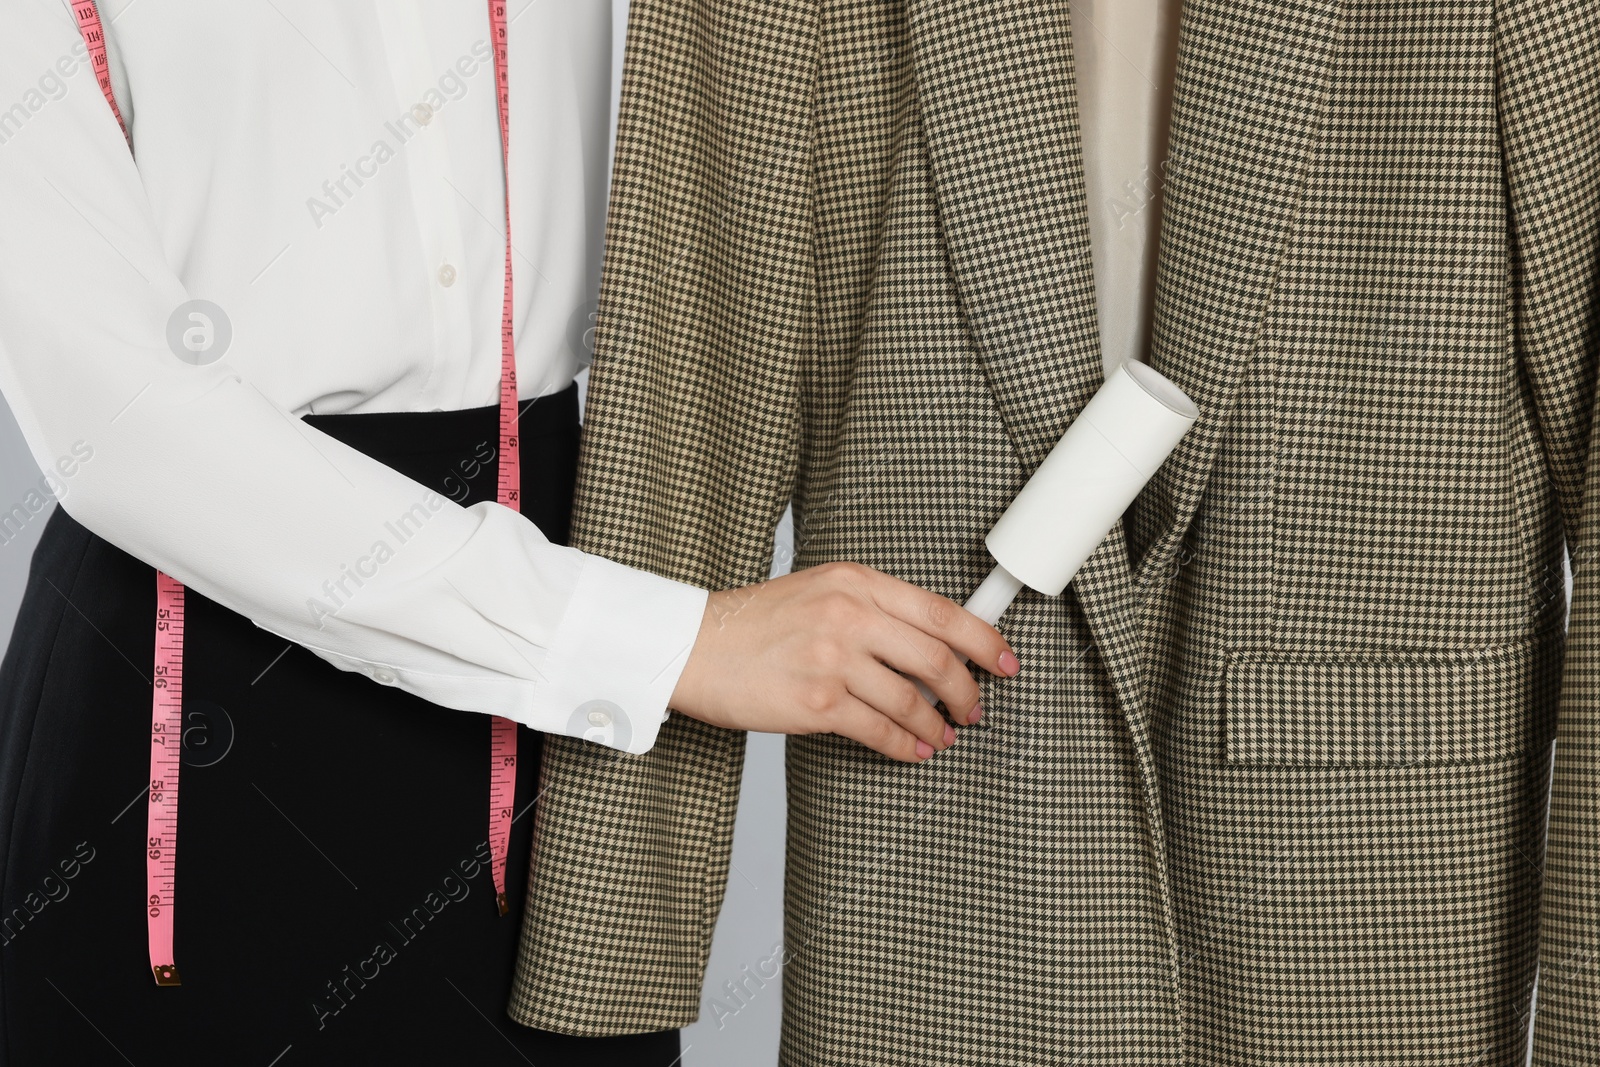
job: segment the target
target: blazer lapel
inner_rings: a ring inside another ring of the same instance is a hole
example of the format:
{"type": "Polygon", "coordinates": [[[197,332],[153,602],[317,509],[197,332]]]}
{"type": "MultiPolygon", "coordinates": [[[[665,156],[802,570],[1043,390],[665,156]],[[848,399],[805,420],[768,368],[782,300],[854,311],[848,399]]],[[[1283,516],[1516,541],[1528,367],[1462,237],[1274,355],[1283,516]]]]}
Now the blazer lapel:
{"type": "MultiPolygon", "coordinates": [[[[1033,471],[1103,381],[1089,238],[1068,3],[1057,0],[922,0],[907,9],[919,99],[951,267],[985,375],[1025,470],[1033,471]],[[1058,87],[1055,108],[1018,110],[1017,81],[1058,87]]],[[[1324,75],[1342,20],[1341,0],[1187,0],[1182,19],[1166,181],[1151,363],[1182,387],[1201,408],[1201,419],[1146,489],[1171,522],[1139,564],[1138,579],[1170,560],[1204,491],[1239,371],[1250,355],[1301,192],[1324,100],[1324,75]]],[[[1166,871],[1166,849],[1147,710],[1142,701],[1137,585],[1121,521],[1075,578],[1072,584],[1129,725],[1144,785],[1158,865],[1166,871]]],[[[1168,933],[1176,929],[1167,896],[1168,933]]]]}
{"type": "MultiPolygon", "coordinates": [[[[919,101],[953,273],[986,377],[1024,469],[1033,471],[1103,382],[1072,52],[1069,5],[1058,0],[929,0],[907,7],[919,101]],[[1013,87],[1019,82],[1053,88],[1054,108],[1021,107],[1013,87]]],[[[1126,544],[1120,524],[1074,579],[1075,590],[1126,715],[1138,715],[1137,641],[1133,630],[1134,588],[1126,544]]]]}
{"type": "Polygon", "coordinates": [[[1179,385],[1200,408],[1201,418],[1149,484],[1140,503],[1161,516],[1163,528],[1137,566],[1140,584],[1172,562],[1204,493],[1241,373],[1253,354],[1286,241],[1297,215],[1324,107],[1326,70],[1343,20],[1343,0],[1186,0],[1182,19],[1157,276],[1151,364],[1179,385]]]}

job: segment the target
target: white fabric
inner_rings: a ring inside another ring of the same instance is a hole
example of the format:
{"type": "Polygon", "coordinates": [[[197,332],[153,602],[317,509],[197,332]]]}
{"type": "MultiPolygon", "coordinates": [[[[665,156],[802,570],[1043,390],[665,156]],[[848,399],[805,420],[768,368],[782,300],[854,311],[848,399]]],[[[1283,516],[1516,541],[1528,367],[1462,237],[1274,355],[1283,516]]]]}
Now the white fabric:
{"type": "MultiPolygon", "coordinates": [[[[11,0],[0,14],[0,383],[37,461],[56,478],[63,507],[92,531],[283,638],[448,708],[505,715],[541,730],[591,736],[638,753],[651,747],[702,617],[706,592],[549,544],[528,521],[492,502],[464,508],[298,421],[302,413],[438,410],[495,404],[499,377],[504,195],[487,4],[470,0],[386,0],[376,3],[103,0],[102,15],[125,81],[137,166],[94,80],[65,0],[11,0]],[[232,326],[232,344],[220,361],[193,366],[168,346],[169,318],[190,299],[214,301],[232,326]]],[[[582,363],[596,292],[607,174],[612,26],[607,0],[510,4],[511,168],[519,393],[525,401],[569,386],[582,363]]]]}
{"type": "Polygon", "coordinates": [[[1145,359],[1149,348],[1162,182],[1167,169],[1166,137],[1170,119],[1180,0],[1075,0],[1071,4],[1074,53],[1083,139],[1091,244],[1104,362],[1107,374],[1125,359],[1145,359]]]}

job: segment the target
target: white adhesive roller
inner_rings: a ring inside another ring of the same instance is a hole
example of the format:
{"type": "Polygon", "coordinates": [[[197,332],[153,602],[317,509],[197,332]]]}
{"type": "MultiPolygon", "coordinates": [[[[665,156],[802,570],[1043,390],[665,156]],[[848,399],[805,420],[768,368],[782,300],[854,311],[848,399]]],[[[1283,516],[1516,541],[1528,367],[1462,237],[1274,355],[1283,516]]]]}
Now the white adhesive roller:
{"type": "Polygon", "coordinates": [[[988,535],[986,544],[997,565],[966,603],[966,608],[993,626],[1025,585],[1049,596],[1059,595],[1198,418],[1198,408],[1176,385],[1144,363],[1127,359],[1115,369],[1077,417],[988,535]]]}

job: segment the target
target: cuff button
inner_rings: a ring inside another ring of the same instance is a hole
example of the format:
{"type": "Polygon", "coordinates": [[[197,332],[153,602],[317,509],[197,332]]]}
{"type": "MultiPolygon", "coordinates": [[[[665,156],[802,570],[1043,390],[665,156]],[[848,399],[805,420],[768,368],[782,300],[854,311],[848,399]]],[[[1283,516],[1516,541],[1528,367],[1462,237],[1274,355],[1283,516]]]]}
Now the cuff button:
{"type": "Polygon", "coordinates": [[[597,699],[587,701],[576,707],[569,717],[566,734],[618,749],[626,749],[631,739],[632,731],[629,717],[621,706],[609,700],[597,699]]]}

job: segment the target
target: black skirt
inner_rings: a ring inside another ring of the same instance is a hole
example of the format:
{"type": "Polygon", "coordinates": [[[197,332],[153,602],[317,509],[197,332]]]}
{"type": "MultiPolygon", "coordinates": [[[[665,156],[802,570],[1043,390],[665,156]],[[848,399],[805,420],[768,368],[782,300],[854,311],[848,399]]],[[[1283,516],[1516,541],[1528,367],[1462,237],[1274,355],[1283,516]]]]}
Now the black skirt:
{"type": "MultiPolygon", "coordinates": [[[[191,590],[186,593],[185,701],[174,951],[183,985],[157,989],[149,971],[144,898],[155,571],[84,528],[58,506],[43,532],[0,680],[0,1055],[9,1067],[43,1064],[507,1064],[611,1063],[665,1067],[678,1059],[678,1032],[617,1039],[566,1039],[519,1027],[505,1013],[525,893],[540,736],[520,728],[517,804],[507,876],[511,913],[499,917],[487,857],[490,718],[451,710],[330,665],[191,590]]],[[[465,505],[495,498],[496,410],[307,417],[307,422],[465,505]]],[[[521,418],[523,513],[555,542],[567,539],[578,437],[576,387],[533,404],[521,418]]],[[[284,525],[318,521],[285,500],[284,525]]]]}

